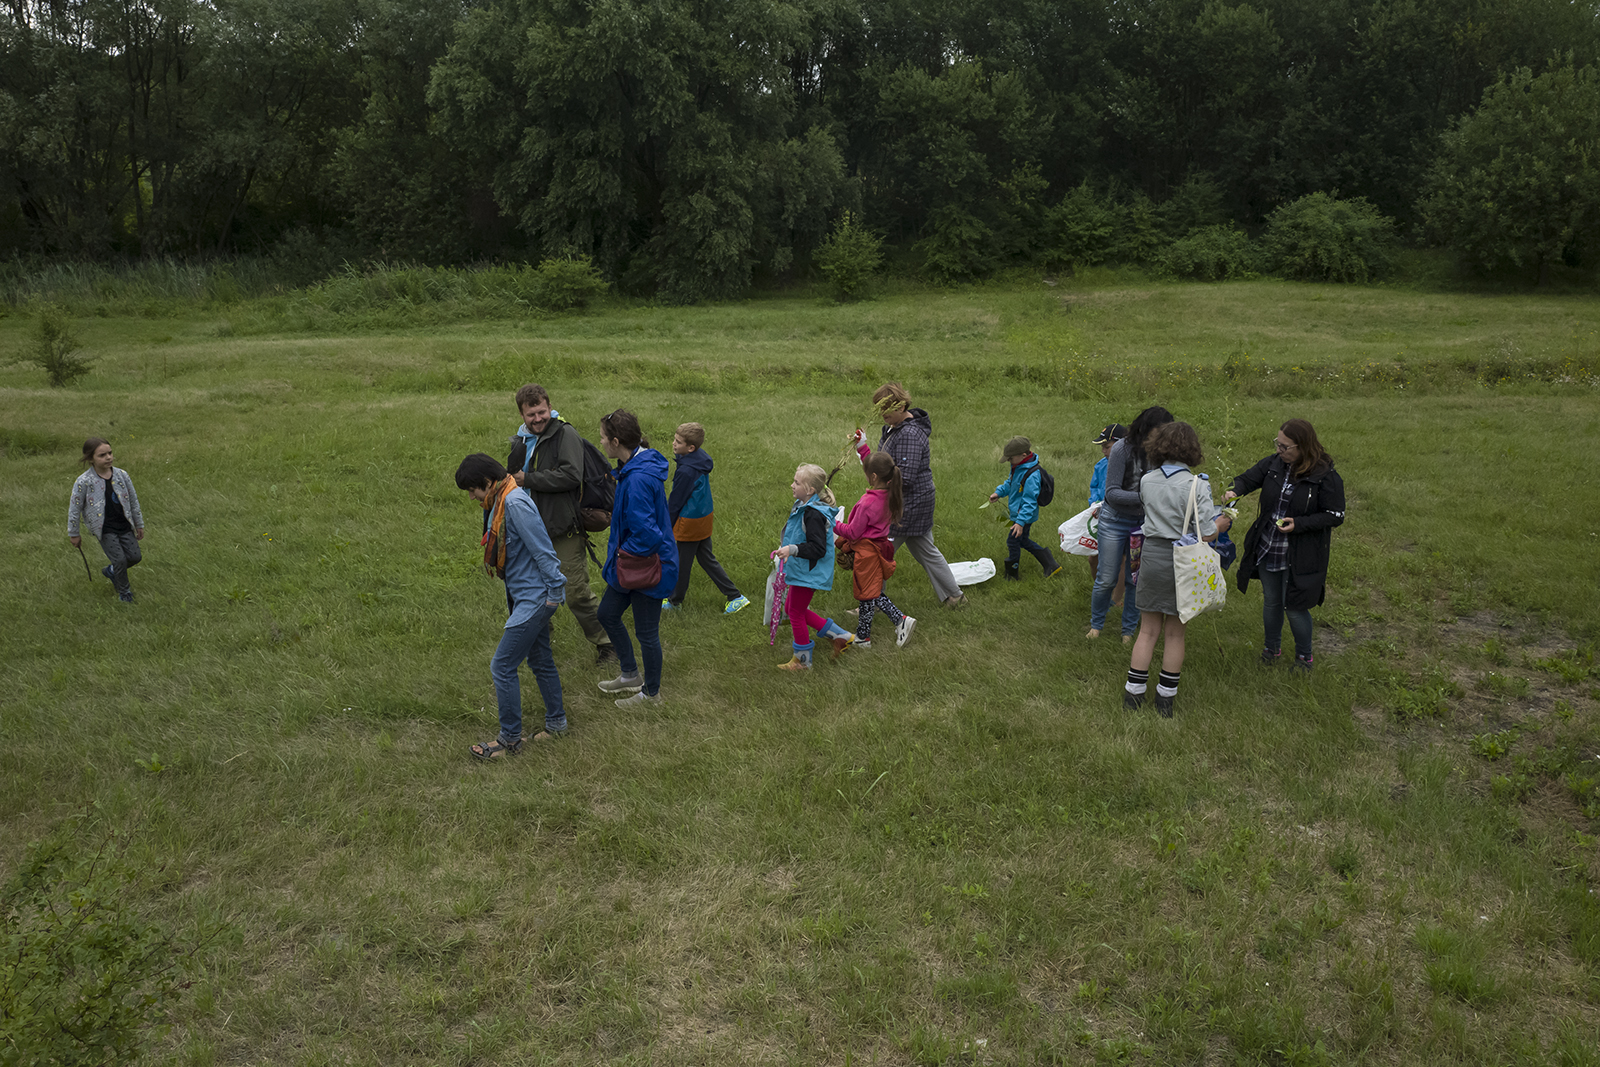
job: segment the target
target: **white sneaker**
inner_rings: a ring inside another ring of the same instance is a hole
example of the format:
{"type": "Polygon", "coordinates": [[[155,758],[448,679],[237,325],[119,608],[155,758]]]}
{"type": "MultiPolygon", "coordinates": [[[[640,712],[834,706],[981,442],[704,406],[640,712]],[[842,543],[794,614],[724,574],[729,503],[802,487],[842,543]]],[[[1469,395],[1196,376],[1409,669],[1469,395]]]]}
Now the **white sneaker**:
{"type": "Polygon", "coordinates": [[[653,695],[645,694],[642,689],[630,696],[613,702],[618,708],[631,708],[658,704],[662,702],[662,697],[660,693],[653,695]]]}
{"type": "Polygon", "coordinates": [[[872,649],[872,642],[869,640],[862,640],[858,638],[851,646],[853,649],[868,650],[872,649]]]}
{"type": "Polygon", "coordinates": [[[902,620],[896,627],[896,637],[897,647],[903,647],[909,639],[916,624],[916,619],[909,616],[903,616],[902,620]]]}
{"type": "Polygon", "coordinates": [[[617,678],[598,682],[598,686],[601,691],[607,693],[623,693],[636,692],[642,690],[642,676],[638,673],[631,675],[621,674],[617,678]]]}

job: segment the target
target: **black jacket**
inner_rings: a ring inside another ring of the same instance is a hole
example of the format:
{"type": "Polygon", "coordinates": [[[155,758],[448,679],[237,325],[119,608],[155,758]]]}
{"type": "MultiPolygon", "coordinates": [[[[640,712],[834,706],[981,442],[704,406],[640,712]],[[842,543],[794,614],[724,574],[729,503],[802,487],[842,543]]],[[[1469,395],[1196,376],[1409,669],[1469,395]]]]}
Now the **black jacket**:
{"type": "MultiPolygon", "coordinates": [[[[1287,561],[1290,581],[1286,596],[1286,608],[1305,611],[1323,603],[1330,555],[1331,530],[1344,522],[1346,504],[1342,479],[1330,463],[1294,481],[1286,515],[1295,519],[1295,531],[1287,536],[1287,561]]],[[[1257,553],[1290,468],[1278,455],[1268,456],[1233,481],[1233,491],[1241,497],[1260,489],[1261,512],[1247,534],[1239,558],[1237,585],[1243,593],[1250,579],[1258,577],[1257,553]]]]}
{"type": "MultiPolygon", "coordinates": [[[[582,532],[579,511],[583,487],[584,459],[582,440],[577,429],[553,416],[539,437],[531,469],[525,473],[524,488],[536,505],[552,538],[582,532]]],[[[521,435],[512,438],[506,466],[513,473],[523,469],[526,458],[527,442],[521,435]]]]}

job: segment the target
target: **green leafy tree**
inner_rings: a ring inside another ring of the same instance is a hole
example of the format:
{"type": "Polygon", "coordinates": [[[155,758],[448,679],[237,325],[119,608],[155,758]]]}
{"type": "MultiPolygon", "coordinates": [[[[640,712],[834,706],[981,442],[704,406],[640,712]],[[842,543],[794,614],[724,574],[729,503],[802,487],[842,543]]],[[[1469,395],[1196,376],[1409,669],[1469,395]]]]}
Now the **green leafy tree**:
{"type": "Polygon", "coordinates": [[[990,75],[979,62],[961,61],[933,74],[907,63],[884,78],[880,86],[878,114],[880,151],[874,200],[887,217],[898,222],[901,236],[918,236],[925,269],[936,278],[949,281],[985,275],[1001,265],[1009,243],[1004,217],[1024,217],[1032,211],[1028,201],[1041,191],[1030,167],[1047,132],[1021,79],[1009,74],[990,75]]]}
{"type": "Polygon", "coordinates": [[[1150,195],[1162,200],[1192,175],[1211,175],[1227,195],[1229,209],[1243,217],[1278,194],[1271,167],[1274,139],[1289,97],[1284,43],[1271,12],[1250,3],[1230,4],[1220,0],[1134,0],[1112,56],[1121,74],[1112,101],[1108,147],[1131,172],[1145,176],[1142,184],[1150,195]]]}
{"type": "Polygon", "coordinates": [[[505,0],[468,13],[446,55],[434,67],[429,96],[444,132],[484,175],[499,206],[514,218],[537,248],[550,254],[577,249],[634,291],[653,291],[676,303],[733,296],[745,290],[760,254],[778,268],[792,261],[794,245],[822,239],[833,204],[849,195],[837,146],[830,137],[797,127],[792,54],[809,43],[821,4],[799,0],[736,0],[712,5],[680,0],[505,0]],[[803,160],[812,173],[802,180],[784,172],[784,160],[803,160]]]}
{"type": "Polygon", "coordinates": [[[1550,267],[1582,240],[1600,232],[1600,72],[1594,67],[1576,69],[1570,58],[1539,76],[1523,67],[1488,88],[1478,109],[1460,120],[1444,137],[1442,150],[1430,175],[1430,190],[1420,207],[1431,228],[1469,263],[1488,269],[1504,263],[1533,268],[1541,285],[1548,281],[1550,267]]]}
{"type": "Polygon", "coordinates": [[[473,206],[488,200],[486,190],[435,129],[436,116],[425,100],[432,66],[444,54],[465,5],[424,0],[382,0],[366,5],[359,42],[360,68],[357,83],[365,97],[358,119],[334,135],[334,149],[325,173],[333,200],[356,242],[381,261],[463,262],[498,250],[494,226],[473,225],[473,206]]]}

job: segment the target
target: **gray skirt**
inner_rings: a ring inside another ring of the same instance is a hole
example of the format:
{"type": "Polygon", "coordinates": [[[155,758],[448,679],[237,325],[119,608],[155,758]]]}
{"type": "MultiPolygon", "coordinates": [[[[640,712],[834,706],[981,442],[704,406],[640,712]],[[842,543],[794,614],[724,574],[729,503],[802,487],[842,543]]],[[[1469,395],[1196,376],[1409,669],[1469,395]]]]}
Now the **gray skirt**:
{"type": "Polygon", "coordinates": [[[1177,616],[1179,612],[1176,593],[1172,551],[1173,540],[1146,535],[1142,551],[1136,586],[1136,606],[1140,612],[1151,612],[1177,616]]]}

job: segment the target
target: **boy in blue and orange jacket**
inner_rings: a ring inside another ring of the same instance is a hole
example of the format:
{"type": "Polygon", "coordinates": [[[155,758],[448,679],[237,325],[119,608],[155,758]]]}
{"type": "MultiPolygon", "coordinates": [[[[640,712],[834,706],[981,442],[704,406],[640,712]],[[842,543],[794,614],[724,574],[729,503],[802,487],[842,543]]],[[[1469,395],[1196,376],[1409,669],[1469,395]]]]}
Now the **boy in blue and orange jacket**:
{"type": "Polygon", "coordinates": [[[672,444],[676,467],[667,505],[680,560],[679,574],[673,593],[662,603],[665,609],[681,609],[688,586],[692,562],[697,560],[727,601],[724,614],[733,614],[749,604],[725,572],[712,551],[713,504],[709,479],[713,466],[712,458],[702,449],[705,433],[702,424],[690,422],[677,427],[672,444]]]}
{"type": "Polygon", "coordinates": [[[1053,576],[1061,570],[1049,549],[1034,542],[1029,535],[1039,511],[1038,500],[1042,478],[1038,461],[1027,437],[1017,436],[1007,442],[1002,455],[1012,466],[1009,478],[1000,484],[990,496],[991,501],[1004,497],[1008,499],[1008,511],[1012,522],[1007,536],[1008,557],[1004,567],[1004,579],[1019,580],[1020,553],[1025,547],[1040,563],[1047,578],[1053,576]]]}

